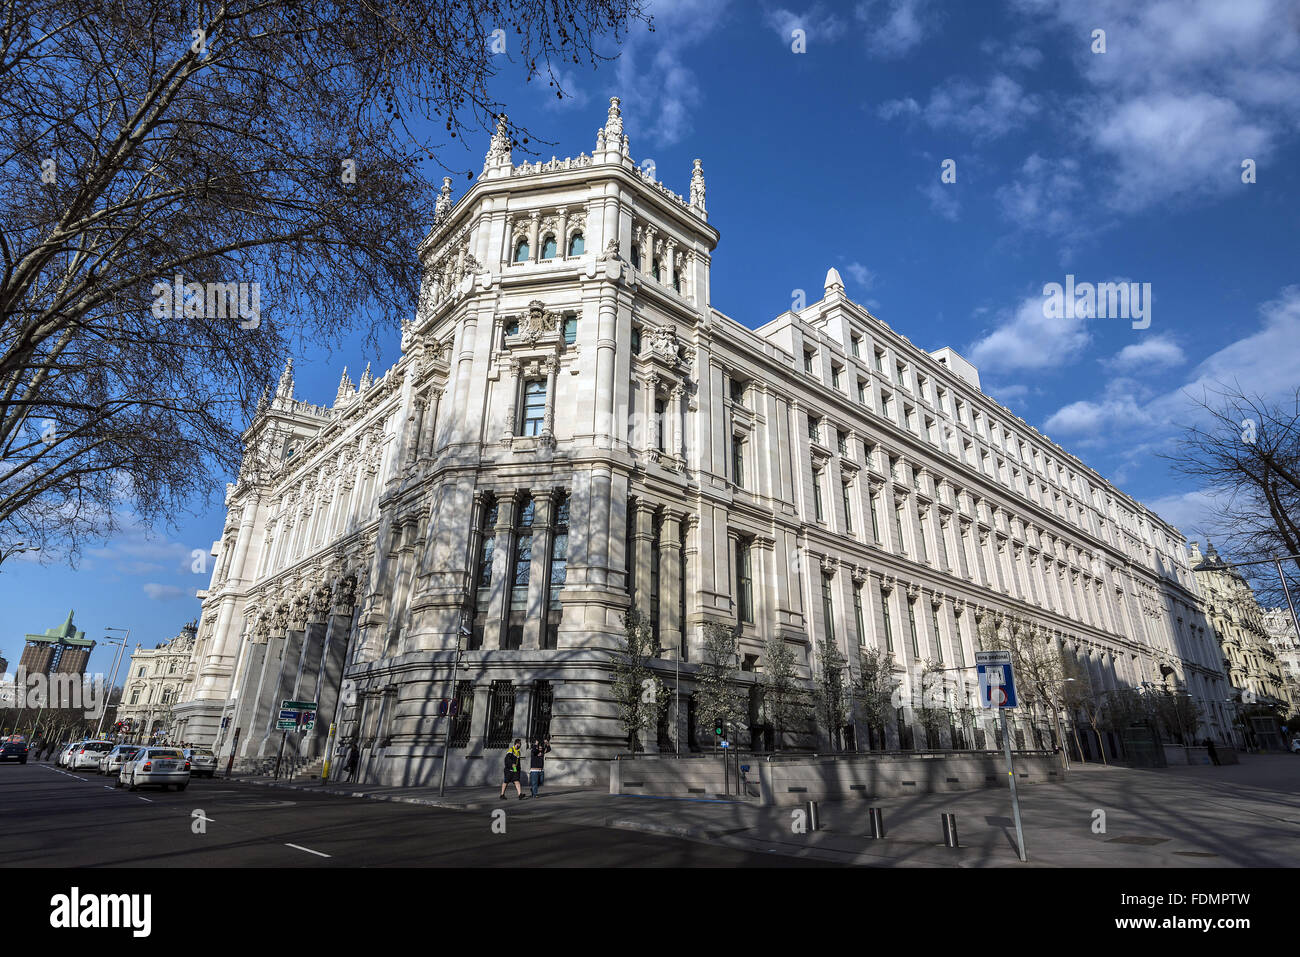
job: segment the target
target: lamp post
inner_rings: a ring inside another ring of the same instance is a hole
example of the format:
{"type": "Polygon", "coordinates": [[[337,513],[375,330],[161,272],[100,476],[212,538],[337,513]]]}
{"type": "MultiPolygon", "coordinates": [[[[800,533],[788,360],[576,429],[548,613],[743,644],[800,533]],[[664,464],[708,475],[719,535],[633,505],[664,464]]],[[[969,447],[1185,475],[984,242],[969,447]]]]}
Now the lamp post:
{"type": "Polygon", "coordinates": [[[41,546],[28,546],[25,542],[20,540],[13,545],[8,551],[0,551],[0,565],[5,559],[14,555],[26,552],[32,552],[41,550],[41,546]]]}
{"type": "Polygon", "coordinates": [[[121,655],[127,642],[129,641],[130,629],[126,629],[108,626],[105,631],[125,631],[124,639],[115,639],[105,638],[104,642],[118,645],[111,677],[108,685],[106,701],[96,731],[96,738],[100,736],[104,719],[107,713],[109,701],[114,686],[121,655]]]}

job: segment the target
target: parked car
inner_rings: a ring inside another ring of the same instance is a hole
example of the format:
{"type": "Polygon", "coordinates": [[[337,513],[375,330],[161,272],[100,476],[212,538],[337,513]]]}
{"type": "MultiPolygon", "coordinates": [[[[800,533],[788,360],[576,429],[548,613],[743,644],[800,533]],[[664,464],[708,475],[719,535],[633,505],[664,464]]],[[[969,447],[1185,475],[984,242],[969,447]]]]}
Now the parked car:
{"type": "Polygon", "coordinates": [[[68,767],[73,770],[88,768],[98,771],[99,761],[107,753],[112,750],[113,746],[111,742],[99,740],[88,740],[77,743],[71,750],[68,767]]]}
{"type": "Polygon", "coordinates": [[[9,741],[0,746],[0,762],[7,761],[16,760],[23,764],[27,763],[28,757],[28,745],[24,742],[17,742],[9,741]]]}
{"type": "Polygon", "coordinates": [[[142,786],[157,785],[163,790],[174,784],[179,791],[187,787],[191,774],[190,764],[179,749],[166,747],[142,747],[131,758],[122,764],[117,786],[126,786],[133,791],[142,786]]]}
{"type": "Polygon", "coordinates": [[[186,748],[182,753],[191,766],[191,772],[193,776],[204,776],[210,778],[214,776],[217,765],[217,759],[215,753],[209,748],[186,748]]]}
{"type": "Polygon", "coordinates": [[[1290,746],[1290,750],[1294,753],[1300,753],[1300,737],[1296,737],[1291,740],[1290,746]]]}
{"type": "Polygon", "coordinates": [[[77,742],[69,742],[65,744],[60,752],[57,764],[61,767],[68,767],[74,751],[79,743],[77,742]]]}
{"type": "Polygon", "coordinates": [[[103,756],[100,761],[100,773],[111,776],[119,774],[122,764],[140,750],[140,745],[119,744],[103,756]]]}

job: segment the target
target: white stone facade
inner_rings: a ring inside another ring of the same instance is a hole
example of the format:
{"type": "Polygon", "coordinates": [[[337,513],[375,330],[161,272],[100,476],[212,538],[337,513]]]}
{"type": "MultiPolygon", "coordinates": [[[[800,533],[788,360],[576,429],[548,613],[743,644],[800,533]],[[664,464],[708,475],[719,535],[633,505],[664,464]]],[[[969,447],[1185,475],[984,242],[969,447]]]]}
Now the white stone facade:
{"type": "MultiPolygon", "coordinates": [[[[200,625],[195,679],[180,710],[188,736],[229,751],[237,727],[240,757],[270,753],[276,699],[319,700],[322,722],[294,751],[318,754],[331,719],[360,745],[369,779],[414,785],[436,779],[457,634],[466,629],[448,780],[495,779],[502,741],[550,727],[555,774],[597,781],[604,761],[626,745],[607,689],[623,611],[634,605],[653,619],[661,646],[660,675],[688,695],[706,621],[739,625],[745,681],[761,680],[767,639],[785,641],[805,677],[816,669],[815,641],[831,635],[856,669],[858,646],[887,648],[908,691],[924,658],[970,667],[978,617],[1007,612],[1035,619],[1091,666],[1098,687],[1113,689],[1173,678],[1201,703],[1208,733],[1223,736],[1225,684],[1179,533],[979,390],[978,371],[950,349],[928,354],[849,299],[836,270],[827,274],[823,299],[765,322],[737,322],[711,307],[708,269],[719,235],[707,219],[703,170],[697,160],[686,197],[673,193],[634,165],[615,100],[590,156],[515,165],[502,124],[478,180],[455,205],[446,180],[433,229],[419,250],[426,270],[419,313],[403,325],[402,358],[378,380],[344,378],[331,408],[294,400],[291,367],[246,434],[250,452],[226,499],[229,511],[200,625]]],[[[704,737],[676,701],[651,749],[689,747],[704,737]]],[[[953,701],[969,700],[974,672],[953,681],[953,701]]]]}
{"type": "Polygon", "coordinates": [[[132,729],[128,736],[129,740],[145,740],[159,730],[175,741],[183,740],[175,734],[173,709],[182,699],[187,676],[195,664],[196,623],[189,623],[173,638],[148,650],[138,644],[129,661],[129,668],[117,714],[117,720],[130,720],[132,729]]]}

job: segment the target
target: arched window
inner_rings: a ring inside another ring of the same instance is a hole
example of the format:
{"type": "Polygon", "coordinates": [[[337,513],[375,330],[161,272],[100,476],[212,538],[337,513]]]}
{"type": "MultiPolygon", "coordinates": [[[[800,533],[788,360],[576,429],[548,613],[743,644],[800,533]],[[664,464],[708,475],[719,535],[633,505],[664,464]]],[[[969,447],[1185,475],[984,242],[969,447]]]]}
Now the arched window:
{"type": "Polygon", "coordinates": [[[558,250],[556,239],[553,234],[548,234],[543,241],[541,256],[543,260],[556,258],[558,250]]]}
{"type": "Polygon", "coordinates": [[[582,255],[585,250],[585,241],[582,232],[577,232],[570,238],[568,246],[568,256],[575,256],[582,255]]]}
{"type": "Polygon", "coordinates": [[[515,246],[514,261],[516,263],[528,261],[530,252],[528,243],[526,239],[520,238],[515,246]]]}

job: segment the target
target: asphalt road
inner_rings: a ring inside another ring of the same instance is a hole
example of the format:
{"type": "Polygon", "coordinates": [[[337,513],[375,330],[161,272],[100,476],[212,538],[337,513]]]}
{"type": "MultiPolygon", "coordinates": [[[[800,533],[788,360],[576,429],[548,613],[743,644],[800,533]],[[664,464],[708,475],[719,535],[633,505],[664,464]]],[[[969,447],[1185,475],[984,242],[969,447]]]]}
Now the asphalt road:
{"type": "Polygon", "coordinates": [[[505,833],[494,833],[492,811],[458,811],[270,788],[198,778],[183,792],[147,788],[134,793],[114,787],[110,779],[83,771],[74,773],[43,763],[0,764],[0,867],[545,867],[789,867],[816,863],[651,835],[567,823],[560,817],[511,815],[511,802],[503,802],[505,833]]]}

